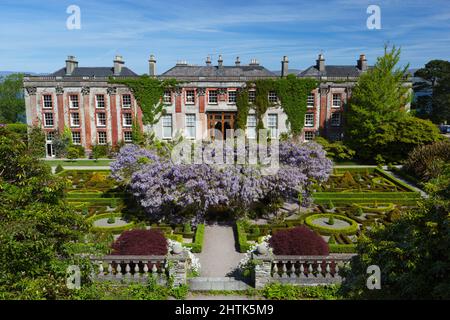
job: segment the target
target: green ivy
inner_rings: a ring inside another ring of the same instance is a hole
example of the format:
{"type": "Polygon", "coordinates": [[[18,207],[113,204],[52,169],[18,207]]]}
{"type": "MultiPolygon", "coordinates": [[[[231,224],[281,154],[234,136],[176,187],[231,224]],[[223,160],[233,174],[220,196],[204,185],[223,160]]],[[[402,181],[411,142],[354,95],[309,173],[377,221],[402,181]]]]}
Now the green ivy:
{"type": "Polygon", "coordinates": [[[237,108],[237,128],[242,129],[246,128],[247,117],[250,109],[255,110],[257,121],[257,130],[264,128],[263,121],[263,115],[267,112],[268,108],[275,105],[268,100],[268,95],[270,91],[275,91],[280,101],[281,107],[287,116],[291,131],[295,135],[301,134],[304,124],[304,119],[307,107],[307,97],[310,92],[317,87],[318,82],[313,79],[298,78],[294,75],[288,75],[287,77],[278,79],[262,79],[251,82],[247,82],[246,86],[238,95],[236,104],[237,108]],[[255,88],[256,92],[255,103],[248,103],[248,92],[249,88],[255,88]]]}
{"type": "Polygon", "coordinates": [[[108,79],[110,84],[122,84],[127,86],[131,90],[139,105],[142,111],[144,124],[155,125],[159,120],[159,115],[163,114],[164,105],[162,102],[163,93],[167,89],[173,88],[179,83],[174,79],[161,80],[144,75],[137,78],[120,79],[112,78],[108,79]]]}

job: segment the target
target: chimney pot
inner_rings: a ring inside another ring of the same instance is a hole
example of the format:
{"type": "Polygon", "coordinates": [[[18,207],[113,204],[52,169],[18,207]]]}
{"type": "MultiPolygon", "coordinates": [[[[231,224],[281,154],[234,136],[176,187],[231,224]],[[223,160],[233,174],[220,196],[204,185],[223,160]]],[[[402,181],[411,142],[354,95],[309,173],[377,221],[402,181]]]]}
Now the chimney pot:
{"type": "Polygon", "coordinates": [[[78,61],[76,61],[76,57],[71,55],[67,57],[66,64],[66,75],[72,75],[74,69],[78,67],[78,61]]]}
{"type": "Polygon", "coordinates": [[[120,55],[116,55],[114,61],[113,60],[114,66],[114,75],[120,75],[124,64],[123,57],[120,55]]]}
{"type": "Polygon", "coordinates": [[[209,56],[207,56],[206,61],[206,65],[209,66],[211,65],[211,57],[209,56]]]}
{"type": "Polygon", "coordinates": [[[320,53],[317,60],[316,61],[316,66],[317,68],[320,72],[324,72],[325,70],[325,62],[324,55],[321,53],[320,53]]]}
{"type": "Polygon", "coordinates": [[[283,56],[283,58],[281,62],[281,75],[282,77],[286,77],[288,74],[288,58],[287,56],[283,56]]]}
{"type": "Polygon", "coordinates": [[[367,62],[365,54],[361,54],[359,58],[359,60],[357,60],[357,67],[362,71],[366,71],[368,68],[367,62]]]}
{"type": "Polygon", "coordinates": [[[222,66],[223,64],[223,60],[222,55],[219,55],[218,60],[218,66],[222,66]]]}
{"type": "Polygon", "coordinates": [[[241,65],[240,64],[240,58],[238,57],[236,57],[235,64],[237,66],[241,65]]]}
{"type": "Polygon", "coordinates": [[[154,55],[152,54],[150,55],[149,64],[149,76],[154,77],[156,76],[156,60],[154,55]]]}

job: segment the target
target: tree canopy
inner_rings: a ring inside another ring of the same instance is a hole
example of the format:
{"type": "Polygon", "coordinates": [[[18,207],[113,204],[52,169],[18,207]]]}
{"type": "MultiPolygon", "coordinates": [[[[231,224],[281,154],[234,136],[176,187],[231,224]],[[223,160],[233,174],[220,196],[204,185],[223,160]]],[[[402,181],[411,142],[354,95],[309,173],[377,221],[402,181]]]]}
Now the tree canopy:
{"type": "Polygon", "coordinates": [[[0,79],[0,123],[14,123],[20,120],[20,116],[24,116],[25,110],[25,104],[22,92],[23,84],[23,74],[12,74],[0,79]]]}
{"type": "Polygon", "coordinates": [[[346,114],[346,144],[357,152],[357,157],[363,160],[382,162],[399,162],[416,146],[433,142],[440,139],[438,129],[430,122],[413,117],[405,108],[411,98],[410,89],[406,84],[408,64],[404,68],[397,67],[400,60],[401,51],[394,46],[390,51],[386,46],[384,55],[378,58],[374,67],[360,77],[350,100],[349,110],[346,114]]]}

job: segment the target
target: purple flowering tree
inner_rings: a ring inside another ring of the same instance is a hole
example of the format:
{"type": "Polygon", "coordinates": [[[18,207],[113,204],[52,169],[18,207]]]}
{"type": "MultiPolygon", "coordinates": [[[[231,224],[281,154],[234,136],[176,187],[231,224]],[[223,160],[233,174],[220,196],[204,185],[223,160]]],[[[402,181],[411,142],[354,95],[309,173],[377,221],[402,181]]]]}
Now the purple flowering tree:
{"type": "Polygon", "coordinates": [[[165,218],[171,221],[192,220],[201,220],[210,208],[224,207],[233,212],[241,214],[261,204],[269,207],[271,203],[279,202],[291,196],[295,196],[300,192],[303,196],[303,204],[307,204],[310,198],[309,187],[312,183],[326,181],[332,169],[332,164],[321,147],[314,143],[296,144],[284,141],[280,146],[279,154],[280,160],[280,167],[277,173],[272,175],[263,175],[259,166],[237,165],[228,165],[221,167],[205,164],[174,164],[170,159],[161,157],[152,151],[132,145],[124,146],[120,151],[115,162],[111,163],[112,175],[115,179],[128,187],[150,218],[158,220],[165,218]]]}

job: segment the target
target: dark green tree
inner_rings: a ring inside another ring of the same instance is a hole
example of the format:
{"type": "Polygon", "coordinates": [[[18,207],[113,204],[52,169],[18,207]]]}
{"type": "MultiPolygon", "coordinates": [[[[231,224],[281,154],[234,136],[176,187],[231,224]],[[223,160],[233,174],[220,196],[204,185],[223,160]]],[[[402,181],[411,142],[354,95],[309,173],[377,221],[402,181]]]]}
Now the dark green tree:
{"type": "Polygon", "coordinates": [[[0,299],[57,299],[70,297],[72,293],[66,286],[66,269],[68,265],[80,265],[82,270],[89,265],[85,260],[73,255],[70,249],[70,243],[76,242],[81,239],[82,232],[87,230],[87,226],[80,215],[76,214],[63,200],[63,192],[65,185],[63,178],[53,176],[49,166],[38,160],[28,149],[25,143],[17,139],[13,134],[0,136],[0,299]]]}
{"type": "Polygon", "coordinates": [[[19,121],[19,117],[24,115],[25,111],[25,104],[23,96],[23,74],[11,74],[0,80],[0,122],[7,123],[14,123],[19,121]]]}
{"type": "Polygon", "coordinates": [[[427,110],[431,109],[430,117],[432,121],[439,124],[445,122],[445,121],[450,122],[450,62],[443,60],[431,60],[422,68],[416,71],[414,75],[425,80],[415,84],[414,89],[416,91],[431,91],[433,96],[423,96],[418,98],[416,102],[416,108],[423,110],[427,110]]]}
{"type": "Polygon", "coordinates": [[[386,46],[384,55],[378,58],[374,67],[361,76],[353,92],[346,118],[346,128],[345,141],[348,146],[357,152],[357,157],[366,161],[375,161],[379,163],[388,162],[400,162],[415,146],[432,142],[439,138],[438,132],[431,123],[415,118],[409,113],[405,111],[405,107],[411,100],[410,90],[405,84],[407,73],[408,65],[402,68],[397,67],[401,51],[394,46],[390,51],[386,46]]]}

